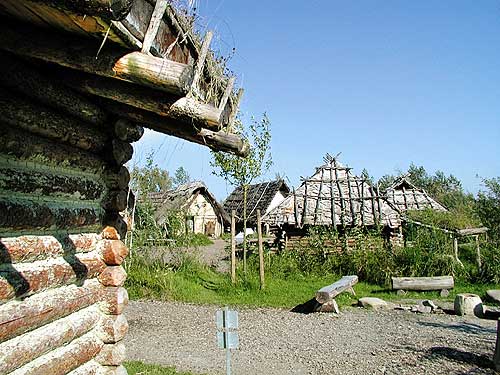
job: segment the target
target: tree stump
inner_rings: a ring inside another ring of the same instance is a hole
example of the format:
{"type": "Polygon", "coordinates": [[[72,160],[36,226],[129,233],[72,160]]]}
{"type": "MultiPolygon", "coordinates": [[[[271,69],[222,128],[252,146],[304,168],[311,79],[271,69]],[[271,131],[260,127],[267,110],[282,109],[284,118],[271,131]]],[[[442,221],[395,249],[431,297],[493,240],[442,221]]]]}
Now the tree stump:
{"type": "Polygon", "coordinates": [[[462,294],[458,294],[455,299],[454,306],[455,313],[460,316],[469,315],[474,315],[481,318],[484,314],[484,309],[481,298],[477,295],[468,293],[464,293],[462,294]]]}

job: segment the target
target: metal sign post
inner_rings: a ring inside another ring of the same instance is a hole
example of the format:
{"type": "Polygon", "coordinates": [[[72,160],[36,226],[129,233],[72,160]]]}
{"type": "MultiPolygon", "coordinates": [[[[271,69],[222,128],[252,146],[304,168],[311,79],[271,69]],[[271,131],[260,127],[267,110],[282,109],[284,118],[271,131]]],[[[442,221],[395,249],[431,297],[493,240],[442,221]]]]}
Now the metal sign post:
{"type": "Polygon", "coordinates": [[[238,329],[238,312],[231,310],[226,306],[224,310],[218,310],[216,313],[217,337],[218,347],[222,349],[226,349],[226,374],[231,375],[231,349],[237,349],[239,344],[237,329],[238,329]]]}

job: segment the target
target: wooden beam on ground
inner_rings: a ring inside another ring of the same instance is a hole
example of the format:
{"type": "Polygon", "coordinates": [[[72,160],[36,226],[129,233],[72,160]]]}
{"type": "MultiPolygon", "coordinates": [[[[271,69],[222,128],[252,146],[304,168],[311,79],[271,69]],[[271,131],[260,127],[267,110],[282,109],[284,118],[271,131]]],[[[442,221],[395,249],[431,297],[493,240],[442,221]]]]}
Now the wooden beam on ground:
{"type": "Polygon", "coordinates": [[[97,16],[109,20],[119,20],[125,18],[131,9],[134,0],[87,0],[83,1],[79,0],[29,0],[37,3],[41,3],[54,8],[64,10],[68,10],[77,14],[87,16],[97,16]]]}
{"type": "Polygon", "coordinates": [[[436,276],[434,277],[392,277],[392,286],[393,290],[413,290],[424,291],[449,289],[453,289],[454,285],[454,280],[452,276],[436,276]]]}
{"type": "Polygon", "coordinates": [[[212,105],[203,103],[191,97],[184,97],[180,98],[175,95],[169,95],[164,92],[155,90],[135,84],[114,79],[101,77],[89,74],[81,73],[66,69],[54,72],[53,76],[63,80],[63,82],[76,90],[84,93],[94,95],[158,114],[158,115],[170,118],[201,128],[206,128],[217,130],[222,126],[222,111],[212,105]]]}
{"type": "Polygon", "coordinates": [[[146,32],[144,36],[142,48],[141,52],[144,53],[149,54],[151,46],[152,46],[163,18],[163,16],[168,5],[168,0],[157,0],[146,32]]]}
{"type": "Polygon", "coordinates": [[[130,120],[150,129],[166,134],[174,136],[196,143],[206,146],[217,151],[223,151],[233,153],[239,156],[244,156],[248,155],[250,144],[235,134],[229,134],[223,131],[214,132],[208,129],[198,129],[191,125],[177,121],[173,119],[160,116],[153,113],[112,101],[107,101],[103,104],[109,111],[117,115],[130,120]]]}
{"type": "Polygon", "coordinates": [[[188,91],[192,81],[192,68],[188,65],[144,54],[140,52],[131,52],[122,48],[108,45],[97,55],[98,46],[95,41],[71,38],[46,31],[23,26],[21,30],[17,27],[3,21],[0,37],[0,48],[17,55],[41,60],[74,69],[98,75],[136,83],[145,86],[183,96],[188,91]]]}
{"type": "Polygon", "coordinates": [[[352,290],[353,285],[354,285],[358,282],[358,278],[355,274],[350,276],[344,276],[339,280],[332,284],[324,287],[317,291],[315,297],[316,301],[323,304],[331,300],[344,291],[348,290],[352,290]]]}
{"type": "Polygon", "coordinates": [[[52,79],[43,72],[39,71],[35,67],[8,53],[0,51],[0,69],[2,73],[0,76],[0,84],[3,86],[21,93],[40,102],[45,105],[58,109],[79,119],[93,124],[100,125],[105,124],[107,115],[105,111],[82,95],[75,92],[67,87],[60,81],[56,79],[52,79]]]}

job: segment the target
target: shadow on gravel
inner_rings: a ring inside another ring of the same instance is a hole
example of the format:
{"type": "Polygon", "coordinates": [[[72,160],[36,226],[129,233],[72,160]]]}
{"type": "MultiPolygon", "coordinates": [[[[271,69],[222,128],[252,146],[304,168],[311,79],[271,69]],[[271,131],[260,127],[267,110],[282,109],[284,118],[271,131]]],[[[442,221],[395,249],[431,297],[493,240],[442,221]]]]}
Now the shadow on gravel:
{"type": "Polygon", "coordinates": [[[492,333],[492,334],[496,333],[496,329],[492,328],[486,328],[476,324],[464,322],[465,323],[451,324],[442,323],[434,322],[427,322],[421,321],[416,324],[428,327],[440,328],[444,328],[470,334],[479,334],[492,333]]]}
{"type": "Polygon", "coordinates": [[[316,300],[317,299],[313,298],[312,299],[302,304],[295,306],[291,311],[291,312],[305,314],[309,314],[315,312],[316,310],[320,305],[316,300]]]}
{"type": "Polygon", "coordinates": [[[435,356],[445,357],[451,360],[464,363],[475,365],[479,367],[485,368],[489,368],[494,369],[494,364],[492,360],[484,355],[480,355],[469,352],[463,351],[457,349],[446,347],[433,347],[429,349],[428,353],[428,357],[435,356]]]}

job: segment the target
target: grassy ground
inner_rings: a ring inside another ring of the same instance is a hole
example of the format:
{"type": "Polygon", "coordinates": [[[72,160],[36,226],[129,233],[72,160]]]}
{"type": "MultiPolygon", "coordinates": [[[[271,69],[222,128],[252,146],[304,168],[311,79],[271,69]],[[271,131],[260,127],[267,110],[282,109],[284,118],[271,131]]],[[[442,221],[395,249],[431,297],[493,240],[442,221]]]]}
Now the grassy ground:
{"type": "Polygon", "coordinates": [[[135,361],[131,362],[127,362],[124,364],[127,370],[129,375],[194,375],[190,372],[177,372],[174,367],[166,367],[155,365],[150,365],[135,361]]]}
{"type": "MultiPolygon", "coordinates": [[[[234,287],[230,281],[228,275],[221,274],[200,265],[188,259],[184,261],[180,268],[176,269],[156,263],[151,265],[139,258],[135,258],[127,265],[128,271],[128,279],[126,285],[131,299],[152,299],[189,302],[193,303],[241,306],[292,308],[313,298],[317,290],[324,286],[332,283],[338,279],[340,275],[312,275],[304,276],[299,273],[270,271],[266,276],[266,286],[264,290],[260,290],[258,277],[254,264],[250,262],[250,271],[246,279],[239,271],[238,282],[234,287]]],[[[371,296],[394,301],[402,299],[393,291],[377,285],[360,282],[354,287],[357,297],[344,293],[336,298],[340,306],[352,305],[360,297],[371,296]]],[[[457,293],[475,293],[484,298],[486,290],[498,288],[498,285],[477,285],[457,284],[448,297],[444,300],[453,301],[457,293]]],[[[434,292],[410,292],[403,298],[408,299],[424,299],[443,300],[438,291],[434,292]]]]}

